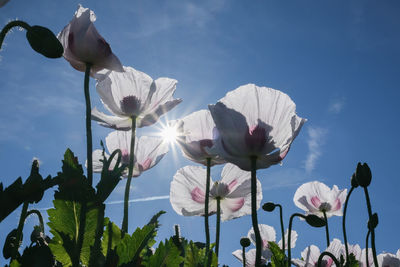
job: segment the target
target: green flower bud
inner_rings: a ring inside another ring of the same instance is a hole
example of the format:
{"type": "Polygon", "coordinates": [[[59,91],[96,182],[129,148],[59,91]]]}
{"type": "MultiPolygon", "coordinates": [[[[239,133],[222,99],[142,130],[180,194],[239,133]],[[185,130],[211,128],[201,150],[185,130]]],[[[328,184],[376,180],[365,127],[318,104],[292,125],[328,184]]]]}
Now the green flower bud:
{"type": "Polygon", "coordinates": [[[44,27],[40,26],[32,26],[27,30],[26,37],[33,50],[49,58],[60,58],[63,54],[64,50],[62,45],[54,34],[48,29],[44,27]]]}
{"type": "Polygon", "coordinates": [[[326,225],[326,224],[325,220],[315,215],[307,215],[305,219],[308,224],[313,227],[322,227],[326,225]]]}
{"type": "Polygon", "coordinates": [[[246,247],[250,246],[250,239],[246,237],[242,237],[240,240],[240,243],[242,247],[246,247]]]}
{"type": "Polygon", "coordinates": [[[263,205],[262,207],[264,211],[271,212],[275,209],[276,205],[272,202],[268,202],[264,204],[263,205]]]}
{"type": "Polygon", "coordinates": [[[356,173],[356,178],[359,185],[363,187],[368,187],[371,182],[372,176],[371,171],[368,165],[365,163],[363,164],[359,163],[357,164],[356,173]]]}

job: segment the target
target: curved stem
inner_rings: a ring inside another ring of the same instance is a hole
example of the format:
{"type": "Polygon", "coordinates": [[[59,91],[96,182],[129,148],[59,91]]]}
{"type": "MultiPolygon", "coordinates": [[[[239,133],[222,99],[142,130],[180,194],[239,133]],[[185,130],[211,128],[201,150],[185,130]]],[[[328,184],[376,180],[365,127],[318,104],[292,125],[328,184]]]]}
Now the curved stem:
{"type": "Polygon", "coordinates": [[[220,232],[220,222],[221,212],[220,203],[220,199],[218,196],[217,201],[217,211],[216,228],[216,243],[215,252],[218,260],[219,250],[220,232]]]}
{"type": "MultiPolygon", "coordinates": [[[[371,230],[370,228],[371,234],[371,245],[373,256],[375,266],[378,266],[378,263],[376,254],[375,239],[375,232],[373,227],[371,230]]],[[[372,210],[369,195],[367,187],[364,187],[364,191],[366,199],[369,217],[370,222],[372,218],[372,210]]]]}
{"type": "MultiPolygon", "coordinates": [[[[294,217],[296,217],[297,216],[305,219],[307,217],[304,215],[299,213],[295,213],[293,214],[292,214],[289,220],[288,237],[288,244],[291,244],[291,240],[292,224],[294,217]]],[[[291,265],[291,247],[292,246],[288,245],[288,267],[292,266],[291,265]]]]}
{"type": "Polygon", "coordinates": [[[84,80],[84,90],[86,106],[86,125],[87,147],[87,154],[88,166],[87,170],[88,182],[91,187],[92,184],[93,177],[93,173],[92,150],[92,141],[91,120],[91,105],[89,88],[89,84],[90,74],[91,65],[90,63],[86,63],[85,75],[84,80]]]}
{"type": "Polygon", "coordinates": [[[350,261],[349,260],[349,255],[348,246],[346,230],[346,225],[345,225],[347,209],[348,203],[350,196],[353,191],[355,187],[352,186],[347,196],[346,195],[346,199],[344,207],[342,222],[342,226],[344,238],[345,248],[346,258],[346,262],[350,261]]]}
{"type": "Polygon", "coordinates": [[[280,213],[280,223],[281,227],[282,241],[282,251],[285,251],[285,235],[284,230],[283,217],[282,212],[283,214],[282,206],[279,204],[275,204],[275,206],[279,207],[280,213]]]}
{"type": "Polygon", "coordinates": [[[340,263],[339,262],[333,254],[327,251],[325,251],[321,253],[318,259],[317,266],[320,267],[322,266],[322,259],[324,256],[328,256],[334,261],[336,266],[340,266],[340,263]]]}
{"type": "Polygon", "coordinates": [[[132,178],[133,171],[134,165],[134,150],[135,146],[136,124],[136,117],[134,116],[133,115],[132,120],[131,136],[130,149],[130,154],[129,167],[128,176],[125,189],[124,202],[124,213],[121,231],[122,236],[123,238],[124,234],[128,231],[128,210],[129,202],[130,186],[132,178]]]}
{"type": "Polygon", "coordinates": [[[42,233],[44,233],[44,223],[43,218],[39,210],[33,209],[31,210],[30,210],[26,213],[26,217],[25,219],[32,214],[36,214],[38,217],[41,230],[42,233]]]}
{"type": "Polygon", "coordinates": [[[10,30],[14,27],[21,27],[25,29],[25,30],[29,30],[31,27],[30,25],[23,21],[17,20],[9,22],[7,25],[6,24],[3,28],[0,33],[0,51],[5,37],[10,30]]]}
{"type": "Polygon", "coordinates": [[[25,201],[22,208],[20,218],[19,223],[17,228],[15,249],[12,254],[10,262],[17,257],[18,253],[18,248],[19,250],[21,240],[22,232],[24,225],[24,223],[26,216],[29,203],[28,201],[25,201]]]}
{"type": "Polygon", "coordinates": [[[255,266],[261,266],[261,238],[259,229],[258,225],[257,212],[257,188],[256,167],[256,163],[257,159],[255,156],[251,156],[253,157],[250,157],[251,165],[251,197],[252,223],[256,241],[256,262],[255,266]]]}
{"type": "Polygon", "coordinates": [[[206,161],[207,172],[206,177],[206,182],[205,201],[205,211],[204,222],[205,226],[206,242],[206,252],[205,252],[207,256],[207,266],[210,266],[211,262],[210,263],[211,258],[209,254],[210,246],[210,240],[209,221],[209,200],[210,182],[211,178],[210,178],[211,158],[207,158],[206,161]]]}
{"type": "Polygon", "coordinates": [[[369,229],[366,237],[366,266],[369,266],[369,262],[368,251],[369,250],[368,247],[368,242],[371,231],[369,229]]]}
{"type": "Polygon", "coordinates": [[[329,233],[328,220],[326,215],[326,211],[323,211],[323,213],[326,225],[325,226],[326,231],[327,247],[329,247],[330,243],[329,233]]]}
{"type": "Polygon", "coordinates": [[[242,253],[243,267],[246,267],[246,257],[245,248],[246,247],[242,246],[242,253]]]}

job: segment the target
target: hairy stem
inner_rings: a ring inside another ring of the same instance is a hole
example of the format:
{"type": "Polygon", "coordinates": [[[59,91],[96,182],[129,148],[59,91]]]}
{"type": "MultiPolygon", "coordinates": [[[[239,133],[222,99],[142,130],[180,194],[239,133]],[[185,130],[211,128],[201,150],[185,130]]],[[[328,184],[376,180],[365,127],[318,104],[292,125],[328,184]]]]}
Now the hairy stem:
{"type": "Polygon", "coordinates": [[[121,231],[122,236],[123,238],[124,234],[128,231],[128,212],[129,200],[130,188],[132,177],[134,165],[134,150],[135,146],[136,126],[136,118],[134,115],[132,118],[131,137],[130,148],[130,152],[129,167],[127,182],[126,183],[124,199],[124,213],[121,231]]]}
{"type": "Polygon", "coordinates": [[[330,244],[329,229],[328,224],[328,220],[326,215],[326,211],[324,210],[323,209],[323,213],[326,225],[325,224],[326,236],[327,242],[327,246],[328,248],[330,244]]]}
{"type": "Polygon", "coordinates": [[[8,32],[14,27],[21,27],[25,29],[25,30],[29,30],[31,27],[30,25],[23,21],[17,20],[9,22],[7,25],[6,24],[3,28],[0,33],[0,51],[2,46],[2,45],[5,38],[8,32]]]}
{"type": "Polygon", "coordinates": [[[215,252],[218,259],[219,252],[219,248],[220,234],[220,223],[221,213],[220,202],[220,198],[217,198],[217,211],[216,228],[216,243],[215,252]]]}
{"type": "Polygon", "coordinates": [[[352,186],[347,196],[346,195],[346,200],[344,206],[343,216],[342,221],[342,226],[344,238],[345,248],[346,258],[346,262],[350,261],[349,260],[349,255],[348,246],[346,230],[346,223],[345,225],[347,210],[348,202],[351,194],[353,191],[355,187],[352,186]]]}
{"type": "Polygon", "coordinates": [[[207,262],[207,266],[210,266],[211,262],[211,258],[209,254],[210,246],[210,240],[209,221],[209,200],[210,182],[211,178],[210,174],[211,164],[211,158],[207,158],[206,161],[207,172],[206,177],[206,182],[205,201],[205,211],[204,222],[205,226],[206,242],[206,248],[207,262]]]}
{"type": "Polygon", "coordinates": [[[260,266],[261,264],[261,238],[259,229],[258,225],[257,212],[257,188],[256,167],[256,163],[257,159],[255,156],[251,156],[253,157],[250,157],[251,163],[251,200],[252,220],[253,230],[254,230],[256,242],[256,266],[260,266]]]}
{"type": "MultiPolygon", "coordinates": [[[[378,266],[378,263],[376,254],[375,239],[375,232],[373,227],[371,230],[370,228],[371,234],[371,245],[373,256],[375,266],[378,266]]],[[[367,204],[369,218],[370,222],[372,218],[372,211],[371,204],[367,187],[364,187],[364,191],[367,204]]]]}
{"type": "MultiPolygon", "coordinates": [[[[283,214],[282,206],[279,204],[275,204],[275,206],[279,207],[280,213],[280,223],[281,227],[282,241],[282,251],[285,251],[285,236],[284,229],[283,216],[282,212],[283,214]]],[[[289,243],[288,245],[290,245],[289,243]]]]}
{"type": "Polygon", "coordinates": [[[333,254],[327,251],[325,251],[321,253],[318,259],[317,266],[320,267],[325,266],[323,265],[322,264],[322,260],[324,256],[328,256],[334,261],[336,266],[341,266],[339,262],[333,254]]]}
{"type": "Polygon", "coordinates": [[[44,223],[43,218],[39,210],[34,209],[27,211],[26,217],[30,216],[32,214],[36,214],[38,216],[40,228],[41,228],[41,232],[44,233],[44,223]]]}

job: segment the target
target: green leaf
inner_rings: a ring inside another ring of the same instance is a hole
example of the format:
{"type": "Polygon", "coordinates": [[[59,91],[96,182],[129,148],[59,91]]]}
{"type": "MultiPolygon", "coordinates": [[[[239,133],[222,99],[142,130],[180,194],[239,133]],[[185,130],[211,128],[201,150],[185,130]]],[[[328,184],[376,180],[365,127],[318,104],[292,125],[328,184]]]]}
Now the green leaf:
{"type": "Polygon", "coordinates": [[[58,177],[61,181],[58,188],[54,195],[55,199],[62,199],[71,201],[75,201],[84,202],[82,201],[90,202],[95,199],[95,192],[93,188],[89,185],[87,180],[83,172],[82,165],[80,165],[77,158],[70,149],[67,149],[65,153],[62,168],[62,172],[58,172],[58,177]]]}
{"type": "Polygon", "coordinates": [[[155,266],[161,266],[172,267],[179,266],[179,264],[183,261],[183,257],[180,256],[180,252],[178,248],[173,243],[172,239],[168,240],[165,240],[165,244],[161,241],[157,249],[153,255],[149,257],[148,262],[147,260],[146,266],[150,267],[155,266]]]}
{"type": "Polygon", "coordinates": [[[113,250],[121,241],[121,231],[117,225],[109,220],[109,218],[105,218],[104,224],[105,222],[106,229],[103,234],[102,245],[102,251],[104,256],[107,256],[108,247],[110,246],[110,250],[113,250]]]}
{"type": "Polygon", "coordinates": [[[160,210],[157,214],[153,216],[149,223],[142,228],[137,228],[132,235],[125,234],[123,239],[121,241],[116,247],[116,251],[119,258],[119,263],[120,265],[125,263],[132,262],[134,263],[138,261],[141,255],[145,254],[147,248],[151,247],[155,242],[154,238],[156,237],[157,230],[160,225],[158,222],[159,215],[160,216],[166,212],[160,210]]]}
{"type": "Polygon", "coordinates": [[[361,266],[360,264],[355,257],[356,256],[352,253],[350,254],[349,255],[349,260],[346,264],[345,266],[348,267],[356,267],[361,266]]]}
{"type": "Polygon", "coordinates": [[[281,249],[278,245],[274,242],[269,241],[269,248],[272,254],[271,261],[271,263],[272,267],[286,267],[287,265],[287,263],[285,259],[286,257],[285,253],[281,249]]]}
{"type": "Polygon", "coordinates": [[[19,267],[22,265],[16,260],[12,260],[10,264],[10,267],[19,267]]]}
{"type": "MultiPolygon", "coordinates": [[[[48,210],[49,220],[48,224],[51,229],[50,231],[54,236],[49,246],[56,259],[61,262],[65,266],[71,266],[71,262],[70,255],[73,255],[77,243],[80,220],[80,211],[81,205],[77,202],[58,199],[53,201],[54,205],[54,209],[48,210]]],[[[86,221],[84,237],[80,257],[81,261],[84,265],[88,265],[90,254],[90,246],[92,246],[94,242],[97,220],[97,209],[91,209],[86,214],[86,221]]]]}
{"type": "MultiPolygon", "coordinates": [[[[185,250],[185,257],[184,266],[187,267],[201,267],[205,266],[207,262],[207,258],[205,252],[206,248],[200,248],[192,241],[190,241],[187,246],[185,250]]],[[[211,266],[213,267],[217,267],[218,265],[218,259],[216,255],[212,250],[212,245],[210,249],[211,257],[211,266]]]]}

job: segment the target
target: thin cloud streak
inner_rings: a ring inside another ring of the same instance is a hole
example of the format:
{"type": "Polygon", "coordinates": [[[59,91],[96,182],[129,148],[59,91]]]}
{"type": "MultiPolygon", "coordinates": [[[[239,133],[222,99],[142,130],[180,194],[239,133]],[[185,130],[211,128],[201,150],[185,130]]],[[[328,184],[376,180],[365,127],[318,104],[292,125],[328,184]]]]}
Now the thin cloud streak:
{"type": "Polygon", "coordinates": [[[345,103],[345,99],[343,98],[339,99],[337,99],[331,102],[328,109],[329,112],[334,114],[338,114],[343,110],[345,103]]]}
{"type": "MultiPolygon", "coordinates": [[[[140,202],[145,202],[159,200],[169,199],[169,195],[163,195],[161,196],[157,196],[142,198],[132,199],[128,201],[129,203],[140,202]]],[[[112,201],[104,203],[107,205],[118,204],[122,204],[125,202],[122,200],[118,201],[112,201]]],[[[41,211],[48,210],[54,207],[47,207],[45,208],[40,208],[37,210],[41,211]]]]}
{"type": "Polygon", "coordinates": [[[321,146],[323,145],[325,137],[327,133],[327,130],[323,128],[317,127],[309,127],[308,130],[308,134],[309,138],[308,143],[309,152],[304,167],[307,173],[309,173],[315,169],[316,162],[321,155],[322,154],[321,150],[321,146]]]}

